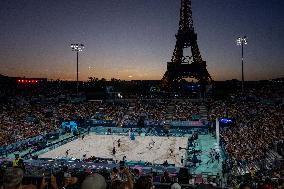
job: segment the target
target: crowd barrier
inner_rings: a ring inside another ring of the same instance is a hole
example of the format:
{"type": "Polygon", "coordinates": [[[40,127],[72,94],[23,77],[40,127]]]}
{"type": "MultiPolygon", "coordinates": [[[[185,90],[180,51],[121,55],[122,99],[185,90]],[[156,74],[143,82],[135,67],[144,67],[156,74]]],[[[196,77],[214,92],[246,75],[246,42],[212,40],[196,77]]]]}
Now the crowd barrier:
{"type": "MultiPolygon", "coordinates": [[[[91,119],[85,121],[91,126],[105,126],[112,127],[119,126],[119,124],[121,124],[121,126],[128,128],[134,127],[138,127],[137,124],[139,122],[135,121],[132,121],[130,120],[123,123],[119,123],[119,122],[112,120],[104,120],[91,119]]],[[[200,121],[192,121],[188,120],[186,121],[169,121],[169,124],[174,127],[190,128],[193,127],[206,127],[206,125],[204,122],[200,121]]],[[[147,127],[162,127],[164,126],[166,121],[165,120],[157,121],[149,120],[145,120],[144,122],[144,126],[147,127]]]]}

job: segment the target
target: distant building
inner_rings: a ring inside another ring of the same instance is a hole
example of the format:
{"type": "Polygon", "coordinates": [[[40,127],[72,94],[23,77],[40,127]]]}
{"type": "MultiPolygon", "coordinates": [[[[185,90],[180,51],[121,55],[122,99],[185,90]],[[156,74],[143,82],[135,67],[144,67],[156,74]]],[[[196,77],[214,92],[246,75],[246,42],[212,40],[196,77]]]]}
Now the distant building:
{"type": "Polygon", "coordinates": [[[47,78],[34,78],[18,77],[11,77],[3,75],[0,74],[0,85],[9,85],[18,83],[23,84],[36,84],[42,82],[47,82],[47,78]]]}

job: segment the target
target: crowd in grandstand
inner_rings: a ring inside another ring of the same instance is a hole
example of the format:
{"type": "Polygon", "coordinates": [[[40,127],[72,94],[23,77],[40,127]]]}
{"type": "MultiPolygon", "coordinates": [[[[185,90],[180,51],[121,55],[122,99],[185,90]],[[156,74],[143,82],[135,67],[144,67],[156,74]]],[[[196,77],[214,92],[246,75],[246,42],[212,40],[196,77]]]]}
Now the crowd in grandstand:
{"type": "Polygon", "coordinates": [[[152,125],[150,124],[154,125],[157,123],[161,123],[165,121],[167,110],[168,101],[166,100],[135,100],[131,105],[131,107],[129,107],[129,111],[124,117],[124,122],[126,125],[131,123],[136,124],[137,124],[137,122],[140,118],[141,117],[145,118],[147,122],[147,124],[152,125]]]}
{"type": "Polygon", "coordinates": [[[0,108],[1,109],[0,116],[0,123],[1,127],[0,132],[0,145],[7,145],[19,140],[25,139],[33,136],[37,136],[42,134],[46,132],[50,132],[56,129],[56,125],[55,121],[57,121],[52,117],[46,117],[43,111],[46,106],[38,105],[31,105],[24,102],[20,103],[13,103],[2,105],[0,108]]]}
{"type": "MultiPolygon", "coordinates": [[[[166,121],[169,110],[172,111],[172,120],[177,120],[181,121],[194,119],[195,115],[200,115],[200,103],[185,100],[167,99],[150,99],[146,100],[139,96],[131,101],[123,100],[115,102],[111,101],[87,101],[83,98],[78,99],[74,99],[68,91],[51,87],[50,90],[39,89],[27,90],[24,95],[17,92],[10,92],[11,96],[5,96],[5,102],[1,101],[0,112],[0,146],[4,146],[21,140],[51,132],[57,130],[62,121],[84,119],[105,120],[110,121],[117,126],[122,126],[130,124],[136,125],[142,117],[146,124],[150,125],[161,124],[166,121]]],[[[282,98],[281,94],[265,90],[255,91],[253,90],[248,92],[246,96],[240,97],[236,96],[226,100],[222,100],[212,101],[208,103],[208,119],[213,122],[218,118],[225,117],[234,120],[233,124],[221,130],[221,142],[229,159],[229,169],[233,167],[247,167],[251,184],[260,186],[264,188],[268,188],[275,185],[283,187],[283,167],[278,167],[274,164],[268,164],[269,154],[270,150],[276,150],[279,155],[284,155],[284,108],[283,101],[275,103],[271,98],[278,100],[282,98]],[[255,173],[253,172],[258,170],[264,171],[255,173]]],[[[103,184],[102,188],[108,186],[103,182],[106,182],[110,188],[139,188],[140,184],[145,188],[149,188],[153,185],[154,181],[163,182],[174,182],[167,173],[158,179],[155,174],[146,176],[139,174],[134,170],[129,170],[125,169],[124,171],[114,170],[110,177],[110,183],[107,177],[94,176],[96,179],[100,177],[103,184]]],[[[76,177],[71,176],[63,182],[58,181],[60,176],[56,175],[51,175],[50,187],[57,188],[68,187],[74,185],[89,188],[97,182],[92,176],[76,177]]],[[[11,178],[11,173],[22,175],[21,171],[13,169],[5,170],[1,178],[11,178]]],[[[21,179],[15,180],[2,180],[5,184],[18,186],[21,182],[21,179]]],[[[214,186],[218,185],[218,181],[208,179],[203,183],[215,185],[214,186]]],[[[241,183],[241,181],[236,182],[232,181],[229,185],[241,183]]],[[[20,146],[19,148],[25,149],[31,146],[20,146]]],[[[175,185],[177,189],[184,182],[175,185]]],[[[192,178],[188,177],[187,185],[192,178]]],[[[42,184],[45,185],[44,179],[42,184]]]]}
{"type": "Polygon", "coordinates": [[[86,189],[107,189],[105,188],[114,189],[150,189],[162,187],[163,188],[181,188],[182,186],[193,187],[196,183],[203,187],[212,188],[217,186],[220,187],[220,177],[209,178],[205,179],[200,175],[194,177],[187,173],[179,173],[175,175],[170,175],[167,171],[162,174],[158,174],[155,172],[143,173],[137,169],[131,169],[122,167],[118,168],[114,167],[111,171],[101,170],[94,173],[90,171],[81,172],[72,170],[65,167],[58,171],[46,176],[45,175],[39,178],[24,176],[24,170],[17,167],[10,167],[5,169],[2,173],[0,181],[3,185],[4,189],[16,188],[20,187],[25,188],[38,188],[43,189],[48,187],[55,189],[68,188],[73,189],[77,188],[86,189]],[[35,185],[29,183],[31,182],[35,183],[35,180],[39,182],[35,185]]]}
{"type": "MultiPolygon", "coordinates": [[[[264,90],[260,90],[260,94],[255,90],[251,91],[248,91],[248,95],[244,96],[233,96],[226,100],[212,101],[209,105],[209,113],[208,111],[209,120],[213,122],[217,118],[227,118],[234,121],[225,126],[221,124],[221,145],[224,146],[225,152],[228,158],[223,168],[223,172],[234,170],[236,175],[249,173],[252,177],[255,188],[274,185],[278,177],[283,183],[283,162],[281,166],[281,155],[284,156],[284,148],[283,144],[284,136],[284,105],[279,92],[270,96],[264,95],[259,95],[264,93],[264,90]],[[274,181],[270,179],[274,177],[274,181]]],[[[272,91],[266,90],[268,94],[272,91]]]]}
{"type": "Polygon", "coordinates": [[[176,101],[175,106],[175,111],[173,115],[173,120],[192,120],[194,115],[198,115],[200,114],[199,109],[199,104],[195,102],[185,101],[176,101]]]}
{"type": "Polygon", "coordinates": [[[283,171],[283,167],[279,167],[268,172],[264,172],[256,173],[252,172],[247,174],[243,177],[239,177],[239,179],[232,180],[231,178],[225,179],[218,174],[211,177],[209,176],[205,177],[200,174],[198,175],[192,175],[187,171],[180,171],[175,174],[170,174],[166,171],[163,173],[159,173],[152,171],[145,173],[135,168],[129,168],[122,166],[115,167],[110,170],[103,169],[94,171],[92,170],[79,170],[71,169],[63,165],[61,169],[48,173],[38,172],[38,175],[34,177],[27,175],[32,170],[25,169],[21,166],[10,166],[6,167],[0,166],[0,185],[3,185],[3,189],[30,188],[38,188],[42,189],[47,188],[59,189],[64,188],[75,189],[79,188],[84,189],[107,189],[105,188],[114,189],[137,189],[166,188],[226,188],[229,186],[241,189],[247,188],[257,188],[264,189],[271,188],[276,188],[280,189],[284,187],[283,171]]]}
{"type": "MultiPolygon", "coordinates": [[[[131,102],[125,101],[114,102],[102,101],[95,101],[89,102],[82,100],[79,102],[71,102],[62,95],[47,98],[23,97],[11,98],[0,107],[0,122],[1,126],[0,133],[0,145],[7,145],[19,140],[28,138],[51,132],[57,129],[62,121],[67,121],[83,119],[89,119],[109,121],[114,125],[137,125],[138,121],[142,117],[146,125],[163,125],[166,119],[168,105],[170,104],[171,100],[141,100],[137,99],[131,102]]],[[[198,114],[198,104],[193,104],[189,102],[176,102],[174,105],[174,112],[173,120],[191,120],[191,114],[198,114]]]]}
{"type": "Polygon", "coordinates": [[[225,143],[225,147],[227,152],[232,159],[238,162],[242,162],[249,163],[254,161],[258,161],[265,158],[266,154],[269,149],[273,147],[274,143],[282,139],[283,141],[284,133],[283,125],[284,123],[284,106],[281,104],[265,104],[258,101],[243,100],[235,99],[236,100],[224,101],[217,101],[212,104],[212,108],[209,114],[210,118],[213,120],[217,117],[228,117],[235,120],[235,125],[227,129],[222,130],[221,135],[225,143]]]}

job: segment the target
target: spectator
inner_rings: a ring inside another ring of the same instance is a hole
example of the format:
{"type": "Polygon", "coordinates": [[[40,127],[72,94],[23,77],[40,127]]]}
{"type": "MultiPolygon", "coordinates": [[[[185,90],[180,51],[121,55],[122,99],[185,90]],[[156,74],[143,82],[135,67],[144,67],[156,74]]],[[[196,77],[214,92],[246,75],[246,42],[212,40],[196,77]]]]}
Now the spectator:
{"type": "Polygon", "coordinates": [[[161,182],[164,183],[171,183],[171,179],[168,172],[166,171],[165,170],[163,177],[161,178],[161,182]]]}
{"type": "Polygon", "coordinates": [[[181,189],[181,186],[177,183],[173,183],[175,184],[171,185],[171,189],[181,189]]]}
{"type": "Polygon", "coordinates": [[[90,175],[86,177],[81,185],[81,189],[105,189],[107,188],[107,184],[104,177],[101,175],[96,173],[91,175],[90,175]]]}
{"type": "Polygon", "coordinates": [[[240,187],[240,189],[251,189],[250,185],[246,184],[241,184],[240,187]]]}
{"type": "Polygon", "coordinates": [[[117,180],[113,181],[110,185],[109,189],[130,189],[128,184],[125,182],[120,180],[117,180]]]}
{"type": "Polygon", "coordinates": [[[135,189],[152,189],[154,188],[153,181],[151,176],[141,176],[137,181],[136,186],[135,184],[135,189]]]}
{"type": "Polygon", "coordinates": [[[36,189],[36,186],[32,185],[23,185],[21,184],[24,174],[23,170],[19,168],[8,168],[7,170],[6,168],[3,178],[3,189],[16,189],[20,188],[25,189],[36,189]]]}

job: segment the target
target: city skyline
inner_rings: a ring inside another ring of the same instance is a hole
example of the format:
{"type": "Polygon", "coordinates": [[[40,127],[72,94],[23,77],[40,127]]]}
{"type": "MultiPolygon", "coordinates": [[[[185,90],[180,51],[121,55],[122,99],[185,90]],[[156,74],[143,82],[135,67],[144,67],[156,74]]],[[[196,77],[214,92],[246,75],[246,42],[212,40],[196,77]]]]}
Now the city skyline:
{"type": "MultiPolygon", "coordinates": [[[[175,44],[175,35],[178,29],[180,1],[164,0],[125,0],[121,2],[110,0],[106,2],[86,0],[82,1],[49,1],[45,0],[39,1],[34,0],[12,1],[4,0],[0,10],[1,21],[0,38],[2,45],[0,53],[0,74],[11,76],[40,77],[65,80],[76,80],[76,56],[70,47],[70,43],[83,43],[86,48],[79,55],[79,80],[86,80],[90,77],[104,78],[108,79],[113,78],[125,80],[157,80],[161,79],[166,69],[167,62],[171,60],[175,44]]],[[[198,42],[202,57],[207,63],[208,70],[214,80],[241,79],[241,48],[235,44],[237,38],[246,35],[248,39],[248,44],[245,48],[245,80],[257,80],[278,78],[284,76],[284,40],[282,36],[284,32],[284,14],[282,10],[284,2],[280,0],[265,1],[261,0],[240,1],[236,0],[225,1],[219,0],[192,0],[194,25],[198,38],[198,42]]]]}

